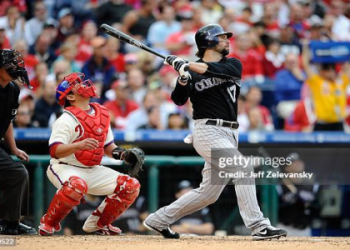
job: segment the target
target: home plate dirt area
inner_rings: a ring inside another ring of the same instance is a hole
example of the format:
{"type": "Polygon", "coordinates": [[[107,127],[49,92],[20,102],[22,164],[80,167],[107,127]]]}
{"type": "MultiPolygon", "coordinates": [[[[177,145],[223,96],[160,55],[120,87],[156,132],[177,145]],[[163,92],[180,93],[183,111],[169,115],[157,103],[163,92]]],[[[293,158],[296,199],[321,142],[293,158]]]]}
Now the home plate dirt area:
{"type": "Polygon", "coordinates": [[[180,240],[164,239],[159,236],[130,235],[124,236],[90,236],[54,236],[50,237],[32,236],[24,236],[16,237],[16,247],[5,247],[9,250],[63,250],[127,250],[131,249],[140,250],[155,250],[159,249],[172,250],[187,250],[191,249],[208,250],[226,250],[230,249],[259,250],[277,250],[290,249],[294,250],[298,249],[305,250],[309,250],[313,249],[322,250],[345,249],[350,250],[350,237],[339,238],[327,237],[292,237],[282,238],[278,240],[264,241],[252,241],[251,237],[241,236],[230,236],[226,237],[216,236],[183,236],[180,240]]]}

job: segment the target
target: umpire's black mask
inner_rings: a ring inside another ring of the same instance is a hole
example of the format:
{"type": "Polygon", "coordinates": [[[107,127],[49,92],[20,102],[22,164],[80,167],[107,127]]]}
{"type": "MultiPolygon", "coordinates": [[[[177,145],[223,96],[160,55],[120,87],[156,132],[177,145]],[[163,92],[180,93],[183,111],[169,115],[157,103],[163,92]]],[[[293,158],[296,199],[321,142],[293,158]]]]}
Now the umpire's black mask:
{"type": "Polygon", "coordinates": [[[17,80],[22,83],[26,83],[29,89],[32,89],[32,86],[30,84],[28,77],[27,71],[25,68],[24,62],[21,58],[21,54],[18,51],[10,49],[3,49],[5,50],[0,50],[0,67],[5,69],[8,74],[15,80],[17,80]]]}

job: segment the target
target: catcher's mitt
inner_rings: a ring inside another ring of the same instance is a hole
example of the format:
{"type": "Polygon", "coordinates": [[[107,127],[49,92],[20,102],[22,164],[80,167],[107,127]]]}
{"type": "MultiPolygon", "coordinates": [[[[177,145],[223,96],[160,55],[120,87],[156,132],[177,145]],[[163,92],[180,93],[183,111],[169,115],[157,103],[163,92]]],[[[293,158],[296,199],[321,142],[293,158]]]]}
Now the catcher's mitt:
{"type": "Polygon", "coordinates": [[[128,172],[129,176],[133,177],[137,177],[139,173],[142,169],[142,165],[144,164],[145,159],[145,155],[143,151],[139,148],[130,148],[132,149],[128,149],[123,152],[123,159],[125,163],[129,165],[128,168],[128,172]]]}

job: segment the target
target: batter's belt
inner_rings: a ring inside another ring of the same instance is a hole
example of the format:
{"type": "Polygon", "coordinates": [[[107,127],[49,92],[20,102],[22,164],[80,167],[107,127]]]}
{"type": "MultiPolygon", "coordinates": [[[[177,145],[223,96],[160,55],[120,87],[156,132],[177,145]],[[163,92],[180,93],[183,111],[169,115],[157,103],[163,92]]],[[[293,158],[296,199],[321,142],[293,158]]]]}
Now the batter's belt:
{"type": "Polygon", "coordinates": [[[239,125],[239,123],[237,122],[233,122],[225,121],[221,119],[208,119],[206,123],[204,124],[208,125],[212,125],[216,126],[227,127],[233,129],[238,129],[239,125]]]}

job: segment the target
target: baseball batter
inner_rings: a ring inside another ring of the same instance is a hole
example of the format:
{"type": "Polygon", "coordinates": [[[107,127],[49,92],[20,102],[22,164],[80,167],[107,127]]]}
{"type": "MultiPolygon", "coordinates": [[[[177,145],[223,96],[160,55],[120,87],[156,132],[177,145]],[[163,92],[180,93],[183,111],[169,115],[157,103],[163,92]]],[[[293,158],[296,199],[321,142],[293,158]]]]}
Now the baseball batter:
{"type": "Polygon", "coordinates": [[[129,175],[136,176],[144,161],[143,151],[137,148],[126,150],[116,147],[110,125],[110,118],[108,110],[104,107],[96,103],[89,103],[91,97],[96,97],[96,90],[90,80],[84,80],[83,73],[72,73],[64,78],[57,88],[56,96],[58,101],[64,108],[64,114],[54,123],[49,143],[50,145],[51,163],[47,170],[47,175],[49,179],[58,190],[53,198],[47,211],[40,221],[39,230],[40,235],[49,236],[61,229],[60,223],[75,206],[79,205],[85,194],[102,195],[107,196],[101,204],[86,221],[83,227],[83,231],[104,235],[120,235],[122,230],[110,224],[117,218],[132,204],[139,194],[140,185],[137,179],[100,165],[103,155],[123,160],[130,165],[129,170],[129,175]]]}
{"type": "MultiPolygon", "coordinates": [[[[200,59],[196,62],[188,62],[175,56],[166,56],[165,63],[171,65],[179,72],[180,76],[171,97],[175,104],[184,105],[190,97],[193,107],[193,118],[195,122],[195,127],[193,133],[193,144],[196,150],[206,161],[202,173],[203,179],[200,187],[189,192],[168,206],[161,208],[154,213],[149,215],[144,222],[145,226],[161,234],[166,238],[179,238],[179,234],[170,230],[169,226],[180,218],[199,210],[215,202],[218,198],[229,180],[222,179],[218,173],[222,170],[216,165],[212,164],[211,149],[222,149],[223,156],[230,157],[241,155],[237,149],[238,145],[237,101],[240,91],[240,82],[242,70],[241,62],[234,58],[226,58],[229,52],[229,39],[232,35],[231,31],[226,33],[220,25],[207,25],[197,31],[195,38],[198,49],[197,55],[200,59]]],[[[254,178],[236,178],[235,187],[240,213],[247,228],[251,229],[253,240],[262,240],[287,236],[287,231],[271,226],[269,219],[264,218],[257,201],[255,182],[254,178]]],[[[241,170],[242,166],[234,166],[224,170],[233,173],[241,170]]],[[[250,166],[243,171],[254,171],[250,166]]]]}

